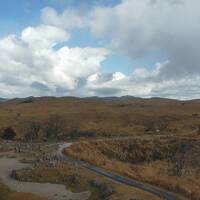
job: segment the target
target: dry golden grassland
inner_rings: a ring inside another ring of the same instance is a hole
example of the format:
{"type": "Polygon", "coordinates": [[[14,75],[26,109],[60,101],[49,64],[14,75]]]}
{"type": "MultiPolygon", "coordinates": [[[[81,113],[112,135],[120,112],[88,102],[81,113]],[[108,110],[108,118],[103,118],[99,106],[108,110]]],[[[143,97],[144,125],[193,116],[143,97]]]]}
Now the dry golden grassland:
{"type": "MultiPolygon", "coordinates": [[[[57,123],[64,127],[52,127],[57,129],[58,135],[52,139],[66,139],[66,137],[88,137],[92,138],[101,137],[138,136],[142,139],[131,139],[122,141],[92,142],[88,142],[75,144],[65,152],[69,155],[81,159],[115,172],[149,183],[154,184],[166,189],[185,195],[187,198],[196,200],[200,199],[200,186],[199,182],[200,178],[199,148],[200,128],[200,100],[182,101],[163,99],[125,99],[110,101],[94,100],[90,99],[66,98],[40,97],[42,98],[34,98],[29,101],[25,101],[17,99],[0,103],[0,135],[4,134],[6,128],[10,127],[17,133],[17,139],[23,139],[25,135],[39,127],[38,136],[37,140],[49,139],[46,134],[53,131],[47,126],[53,122],[49,120],[51,116],[59,116],[63,123],[57,123]],[[162,136],[159,139],[158,135],[162,136]]],[[[116,191],[111,199],[119,199],[126,194],[128,200],[132,198],[133,194],[144,194],[140,191],[127,187],[113,184],[116,191]]],[[[39,181],[48,181],[43,178],[50,178],[52,182],[56,181],[55,176],[48,173],[46,177],[41,177],[39,181]]],[[[35,175],[32,179],[36,178],[41,169],[35,169],[35,175]]],[[[155,197],[141,198],[138,196],[139,199],[155,199],[155,197]]],[[[5,147],[0,146],[0,151],[5,151],[5,147]]],[[[94,193],[99,195],[97,189],[94,193]]],[[[80,184],[77,189],[82,189],[80,184]]],[[[79,174],[84,177],[84,174],[79,174]]],[[[88,187],[92,190],[89,184],[88,187]]]]}
{"type": "Polygon", "coordinates": [[[187,138],[182,139],[164,138],[153,138],[151,139],[131,139],[119,141],[111,141],[85,142],[73,144],[71,147],[66,149],[65,153],[75,158],[83,160],[106,169],[144,182],[152,184],[182,195],[189,199],[200,200],[200,159],[199,161],[200,153],[200,140],[196,139],[187,138]]]}
{"type": "MultiPolygon", "coordinates": [[[[96,135],[107,136],[124,136],[128,135],[130,136],[148,134],[167,134],[182,135],[199,134],[200,116],[200,100],[183,102],[174,100],[160,99],[145,99],[121,100],[109,101],[93,100],[73,98],[56,98],[44,97],[42,98],[35,98],[30,102],[25,102],[18,100],[13,100],[6,102],[0,103],[0,130],[3,130],[7,127],[12,127],[17,133],[18,137],[22,136],[27,132],[26,122],[33,120],[39,121],[43,127],[44,127],[48,117],[52,115],[59,115],[65,120],[64,128],[61,134],[68,136],[74,133],[75,135],[79,133],[83,136],[89,131],[96,135]]],[[[43,135],[43,129],[40,130],[40,135],[43,135]]]]}

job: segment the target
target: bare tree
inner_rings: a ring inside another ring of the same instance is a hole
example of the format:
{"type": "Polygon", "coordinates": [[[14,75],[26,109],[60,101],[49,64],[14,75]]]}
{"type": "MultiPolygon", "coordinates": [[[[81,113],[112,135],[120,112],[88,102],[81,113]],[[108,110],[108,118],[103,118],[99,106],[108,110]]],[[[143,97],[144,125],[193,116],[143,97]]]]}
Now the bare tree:
{"type": "Polygon", "coordinates": [[[26,122],[25,123],[25,134],[24,139],[28,141],[31,141],[39,139],[39,133],[42,127],[41,124],[41,122],[35,119],[32,119],[26,122]]]}
{"type": "Polygon", "coordinates": [[[200,125],[198,125],[197,130],[198,135],[200,135],[200,125]]]}
{"type": "Polygon", "coordinates": [[[189,149],[190,151],[191,145],[190,143],[182,143],[178,145],[177,148],[176,153],[175,151],[173,155],[172,153],[170,157],[169,155],[169,159],[168,161],[170,165],[170,163],[172,164],[171,167],[172,174],[178,176],[182,176],[184,172],[186,165],[187,158],[188,154],[189,149]]]}
{"type": "Polygon", "coordinates": [[[65,121],[63,117],[59,115],[51,115],[48,119],[45,125],[44,130],[45,136],[47,139],[50,138],[56,138],[61,134],[63,133],[65,125],[65,121]]]}

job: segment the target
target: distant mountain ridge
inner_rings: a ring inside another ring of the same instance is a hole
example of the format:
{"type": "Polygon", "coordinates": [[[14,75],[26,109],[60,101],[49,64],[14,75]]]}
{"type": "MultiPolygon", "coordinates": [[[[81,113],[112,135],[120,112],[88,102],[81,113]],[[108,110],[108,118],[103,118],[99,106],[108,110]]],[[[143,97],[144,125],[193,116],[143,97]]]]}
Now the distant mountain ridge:
{"type": "Polygon", "coordinates": [[[20,102],[33,100],[39,98],[75,98],[96,100],[110,101],[117,100],[126,100],[137,99],[141,99],[143,98],[136,97],[129,95],[124,96],[119,97],[115,96],[101,97],[97,96],[81,97],[64,96],[62,97],[46,96],[36,97],[32,96],[19,98],[18,97],[16,98],[12,98],[8,99],[4,98],[0,98],[0,102],[11,101],[18,101],[20,102]]]}
{"type": "Polygon", "coordinates": [[[0,98],[0,102],[4,102],[8,100],[5,98],[0,98]]]}
{"type": "Polygon", "coordinates": [[[129,95],[124,95],[126,96],[110,96],[106,97],[94,96],[83,97],[67,96],[55,97],[57,96],[42,96],[38,97],[32,96],[25,97],[19,98],[21,97],[11,98],[1,98],[0,96],[0,102],[12,101],[21,102],[21,103],[25,102],[32,102],[37,99],[49,99],[69,98],[90,100],[108,101],[125,100],[160,100],[170,100],[183,101],[181,102],[188,101],[196,101],[196,100],[200,101],[200,99],[183,100],[175,99],[166,98],[160,97],[151,97],[147,98],[137,97],[129,95]]]}
{"type": "Polygon", "coordinates": [[[117,96],[105,97],[94,96],[88,97],[84,97],[84,99],[88,99],[101,100],[109,101],[116,100],[127,100],[136,99],[140,99],[142,98],[132,96],[130,95],[125,95],[127,96],[115,97],[117,96]]]}

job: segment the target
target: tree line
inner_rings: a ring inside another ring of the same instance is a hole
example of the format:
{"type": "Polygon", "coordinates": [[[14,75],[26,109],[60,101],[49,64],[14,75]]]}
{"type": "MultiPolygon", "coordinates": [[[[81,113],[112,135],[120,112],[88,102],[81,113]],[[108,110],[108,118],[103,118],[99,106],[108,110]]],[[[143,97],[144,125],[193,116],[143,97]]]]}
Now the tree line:
{"type": "MultiPolygon", "coordinates": [[[[43,139],[52,139],[56,138],[61,134],[63,134],[65,125],[65,121],[63,117],[59,115],[52,115],[48,117],[48,119],[42,121],[34,118],[21,122],[20,127],[21,128],[23,133],[23,137],[22,139],[26,141],[33,141],[43,139]]],[[[15,139],[17,134],[16,133],[13,127],[5,127],[1,132],[1,138],[7,140],[13,140],[15,139]]]]}
{"type": "MultiPolygon", "coordinates": [[[[28,142],[34,141],[45,140],[50,140],[63,139],[67,137],[73,138],[82,137],[93,137],[97,135],[95,131],[82,131],[78,128],[72,128],[67,133],[65,129],[67,123],[64,117],[60,115],[54,114],[56,115],[51,115],[45,120],[39,120],[35,118],[32,118],[28,120],[21,122],[20,127],[22,133],[23,131],[23,136],[21,139],[28,142]]],[[[7,140],[13,140],[15,139],[17,134],[16,134],[15,130],[11,127],[5,127],[1,132],[1,138],[7,140]]]]}

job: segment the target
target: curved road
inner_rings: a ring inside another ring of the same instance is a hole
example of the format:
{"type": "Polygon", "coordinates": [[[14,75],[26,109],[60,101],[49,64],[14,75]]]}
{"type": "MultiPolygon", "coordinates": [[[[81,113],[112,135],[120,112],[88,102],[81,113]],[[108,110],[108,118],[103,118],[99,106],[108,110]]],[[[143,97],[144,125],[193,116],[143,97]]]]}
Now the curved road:
{"type": "Polygon", "coordinates": [[[143,191],[151,193],[157,196],[166,200],[180,200],[180,199],[176,197],[176,196],[157,187],[147,184],[131,179],[123,177],[119,175],[114,174],[103,169],[95,166],[84,161],[76,160],[70,157],[63,154],[63,150],[71,145],[71,143],[60,144],[58,154],[62,155],[64,159],[77,164],[82,167],[86,168],[90,170],[106,177],[116,182],[118,182],[127,185],[132,186],[139,189],[143,190],[143,191]]]}
{"type": "Polygon", "coordinates": [[[150,193],[163,199],[168,200],[181,200],[169,192],[168,192],[157,187],[147,184],[145,184],[141,182],[118,175],[115,174],[99,167],[97,167],[84,161],[77,160],[63,154],[63,150],[71,145],[73,143],[57,143],[58,146],[59,144],[59,149],[54,153],[60,157],[60,159],[74,163],[80,166],[92,171],[96,173],[104,176],[116,182],[134,187],[150,193]]]}

